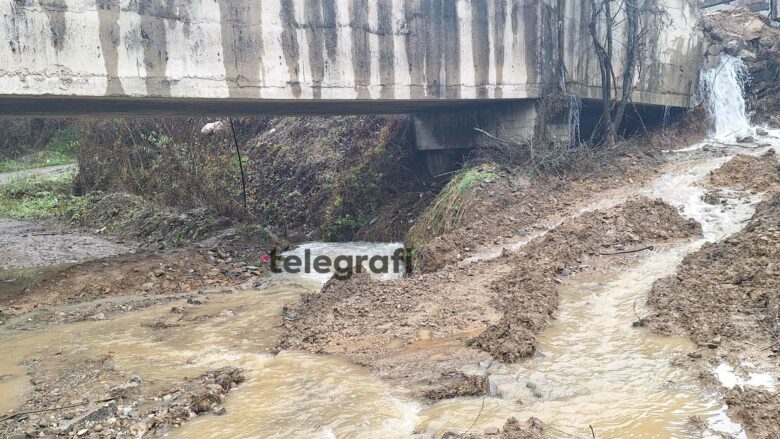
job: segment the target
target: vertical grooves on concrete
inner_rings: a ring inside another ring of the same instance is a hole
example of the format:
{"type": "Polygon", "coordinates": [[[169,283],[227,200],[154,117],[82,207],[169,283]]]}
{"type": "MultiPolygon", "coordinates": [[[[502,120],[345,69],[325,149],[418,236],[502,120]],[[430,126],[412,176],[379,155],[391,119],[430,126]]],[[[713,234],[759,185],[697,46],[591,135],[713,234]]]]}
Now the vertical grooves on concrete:
{"type": "Polygon", "coordinates": [[[67,31],[67,24],[65,16],[65,12],[67,12],[68,8],[65,0],[42,0],[41,3],[43,10],[46,15],[49,22],[50,36],[52,45],[58,54],[63,50],[67,31]]]}
{"type": "Polygon", "coordinates": [[[301,88],[299,66],[299,60],[300,54],[296,31],[297,25],[295,14],[294,0],[281,0],[281,9],[280,16],[283,29],[282,30],[281,38],[282,48],[285,60],[289,73],[289,77],[288,82],[295,98],[300,98],[302,92],[301,88]]]}
{"type": "Polygon", "coordinates": [[[304,12],[305,16],[305,30],[308,47],[309,62],[311,71],[312,90],[314,99],[322,99],[322,85],[325,73],[325,42],[323,17],[322,8],[322,0],[305,0],[304,12]]]}
{"type": "Polygon", "coordinates": [[[223,62],[229,86],[229,93],[231,97],[260,97],[260,90],[262,86],[261,77],[264,71],[263,62],[264,49],[262,35],[262,2],[257,0],[238,2],[234,0],[219,0],[222,52],[223,62]],[[254,89],[254,93],[247,92],[249,88],[254,89]]]}
{"type": "Polygon", "coordinates": [[[143,56],[146,73],[145,80],[148,96],[161,97],[171,97],[170,85],[167,75],[168,52],[167,47],[167,31],[164,17],[171,15],[163,7],[161,0],[143,0],[138,3],[138,12],[141,17],[140,28],[141,43],[143,47],[143,56]]]}
{"type": "Polygon", "coordinates": [[[410,81],[410,95],[412,99],[424,98],[424,72],[422,68],[424,60],[423,49],[425,33],[423,21],[421,17],[420,0],[404,0],[404,8],[405,22],[407,26],[406,50],[409,67],[410,81]]]}
{"type": "Polygon", "coordinates": [[[524,32],[525,50],[525,57],[527,76],[526,84],[527,92],[531,95],[536,94],[535,90],[538,89],[539,78],[538,71],[537,49],[538,35],[538,19],[539,21],[538,5],[534,2],[529,2],[524,5],[522,13],[524,16],[519,18],[524,25],[522,31],[524,32]]]}
{"type": "Polygon", "coordinates": [[[368,33],[369,29],[368,12],[368,0],[349,0],[349,10],[350,22],[352,30],[352,55],[354,79],[354,83],[358,99],[370,99],[368,87],[371,81],[371,71],[370,48],[368,33]]]}
{"type": "Polygon", "coordinates": [[[120,11],[119,0],[99,0],[97,4],[97,9],[99,25],[99,35],[102,55],[107,77],[107,82],[106,95],[120,95],[124,94],[124,90],[122,86],[118,71],[119,57],[119,52],[118,48],[121,43],[121,38],[119,21],[120,11]]]}
{"type": "Polygon", "coordinates": [[[478,98],[488,98],[489,70],[490,55],[489,30],[489,18],[487,0],[479,0],[472,2],[472,47],[474,63],[475,83],[478,98]]]}
{"type": "Polygon", "coordinates": [[[384,99],[390,99],[394,97],[395,72],[395,36],[393,28],[393,0],[376,0],[378,3],[379,47],[379,61],[381,89],[380,97],[384,99]]]}
{"type": "Polygon", "coordinates": [[[461,83],[460,30],[458,13],[457,12],[457,1],[451,0],[449,1],[445,0],[442,5],[443,9],[441,15],[444,22],[443,31],[443,37],[445,44],[446,93],[446,97],[450,99],[459,99],[461,95],[460,91],[461,83]]]}
{"type": "Polygon", "coordinates": [[[442,1],[450,1],[448,0],[423,0],[422,9],[424,16],[428,18],[427,23],[425,23],[425,67],[426,89],[426,97],[433,97],[437,98],[441,97],[440,86],[440,80],[442,68],[442,49],[445,44],[441,24],[442,20],[441,14],[442,6],[442,1]]]}
{"type": "Polygon", "coordinates": [[[495,83],[496,87],[495,94],[495,98],[503,98],[503,93],[502,89],[504,69],[505,55],[505,33],[506,27],[507,5],[508,0],[495,0],[494,13],[494,24],[493,28],[494,32],[493,42],[494,46],[494,54],[496,78],[495,83]]]}

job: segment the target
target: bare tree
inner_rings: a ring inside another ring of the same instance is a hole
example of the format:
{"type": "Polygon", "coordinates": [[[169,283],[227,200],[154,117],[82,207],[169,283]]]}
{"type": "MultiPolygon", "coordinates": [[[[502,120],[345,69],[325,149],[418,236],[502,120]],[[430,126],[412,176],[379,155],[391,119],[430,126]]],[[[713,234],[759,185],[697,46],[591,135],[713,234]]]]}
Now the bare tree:
{"type": "Polygon", "coordinates": [[[625,116],[627,107],[634,89],[634,80],[639,66],[646,53],[643,43],[649,35],[659,27],[663,13],[655,4],[654,0],[590,0],[591,12],[589,28],[600,70],[602,97],[602,113],[600,122],[596,132],[601,136],[600,141],[606,146],[614,145],[625,116]],[[615,63],[618,55],[622,61],[622,71],[617,79],[615,63]],[[615,46],[620,47],[620,51],[616,53],[615,46]],[[621,31],[621,35],[616,36],[616,31],[621,31]]]}

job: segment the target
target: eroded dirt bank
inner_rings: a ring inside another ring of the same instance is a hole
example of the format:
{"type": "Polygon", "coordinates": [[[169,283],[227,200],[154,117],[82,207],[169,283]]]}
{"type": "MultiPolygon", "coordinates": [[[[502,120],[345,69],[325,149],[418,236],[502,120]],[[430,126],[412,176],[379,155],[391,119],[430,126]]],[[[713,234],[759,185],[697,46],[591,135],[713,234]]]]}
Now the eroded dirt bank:
{"type": "Polygon", "coordinates": [[[650,245],[698,236],[702,231],[695,222],[682,218],[676,210],[658,200],[638,197],[614,208],[588,212],[567,221],[531,242],[517,253],[461,266],[449,266],[437,272],[389,282],[374,282],[367,276],[357,276],[347,281],[332,280],[320,294],[307,296],[301,303],[286,307],[283,314],[285,332],[280,345],[280,349],[301,349],[317,353],[339,354],[370,367],[381,375],[444,386],[446,390],[430,391],[429,396],[449,397],[483,393],[486,387],[473,382],[464,386],[458,368],[491,358],[511,363],[533,354],[536,348],[536,337],[549,323],[559,304],[558,285],[566,275],[595,264],[614,263],[636,251],[646,250],[650,245]]]}
{"type": "Polygon", "coordinates": [[[767,200],[757,206],[755,215],[746,224],[742,231],[723,240],[710,244],[685,258],[676,275],[657,282],[649,294],[648,303],[655,311],[647,323],[656,331],[664,334],[679,333],[688,335],[701,347],[682,361],[698,368],[701,377],[714,387],[728,389],[727,402],[732,412],[758,438],[779,438],[780,400],[776,390],[778,373],[780,369],[780,274],[780,196],[777,192],[780,173],[775,155],[771,152],[761,157],[737,156],[711,175],[707,184],[742,191],[745,198],[761,193],[767,200]]]}

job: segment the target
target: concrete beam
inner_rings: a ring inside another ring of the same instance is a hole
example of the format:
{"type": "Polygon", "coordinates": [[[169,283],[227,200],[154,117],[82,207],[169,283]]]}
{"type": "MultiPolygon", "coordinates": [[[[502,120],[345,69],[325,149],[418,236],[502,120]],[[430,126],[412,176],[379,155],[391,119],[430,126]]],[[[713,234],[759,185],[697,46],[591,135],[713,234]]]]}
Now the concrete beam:
{"type": "Polygon", "coordinates": [[[537,120],[536,102],[532,100],[500,104],[495,104],[479,108],[455,111],[433,112],[419,112],[414,114],[413,118],[416,137],[417,149],[423,151],[430,151],[450,149],[470,149],[485,144],[490,141],[488,137],[476,130],[477,128],[501,139],[519,141],[528,140],[534,136],[537,120]]]}
{"type": "MultiPolygon", "coordinates": [[[[560,84],[559,67],[564,67],[571,90],[599,90],[597,62],[586,26],[587,8],[582,1],[538,0],[144,0],[140,1],[72,0],[6,0],[0,3],[0,104],[3,114],[38,115],[111,114],[212,114],[237,109],[229,112],[296,114],[421,111],[431,108],[425,101],[446,101],[443,106],[472,102],[535,99],[560,84]]],[[[635,103],[686,106],[698,77],[699,57],[695,6],[688,0],[658,0],[669,14],[668,27],[648,37],[649,60],[636,80],[635,103]]]]}
{"type": "MultiPolygon", "coordinates": [[[[497,101],[492,99],[458,100],[295,100],[212,99],[198,98],[142,98],[118,97],[6,96],[0,95],[0,117],[47,117],[51,116],[86,117],[207,116],[241,115],[245,116],[264,115],[296,116],[303,115],[350,115],[373,114],[402,114],[420,111],[472,111],[477,108],[495,105],[497,101]]],[[[506,99],[497,102],[511,103],[516,100],[506,99]]]]}

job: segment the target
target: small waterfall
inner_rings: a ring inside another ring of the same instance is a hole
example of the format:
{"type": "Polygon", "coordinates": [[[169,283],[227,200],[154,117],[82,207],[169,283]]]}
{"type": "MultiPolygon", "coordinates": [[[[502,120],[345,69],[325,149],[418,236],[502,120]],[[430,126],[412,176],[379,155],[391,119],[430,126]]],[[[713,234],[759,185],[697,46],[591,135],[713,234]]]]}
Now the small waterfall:
{"type": "Polygon", "coordinates": [[[705,98],[708,111],[713,123],[713,139],[726,143],[735,143],[737,139],[755,135],[755,129],[751,126],[746,109],[746,102],[744,96],[745,87],[750,84],[750,77],[746,65],[738,58],[722,53],[720,64],[715,68],[703,70],[701,74],[701,95],[705,98]]]}

